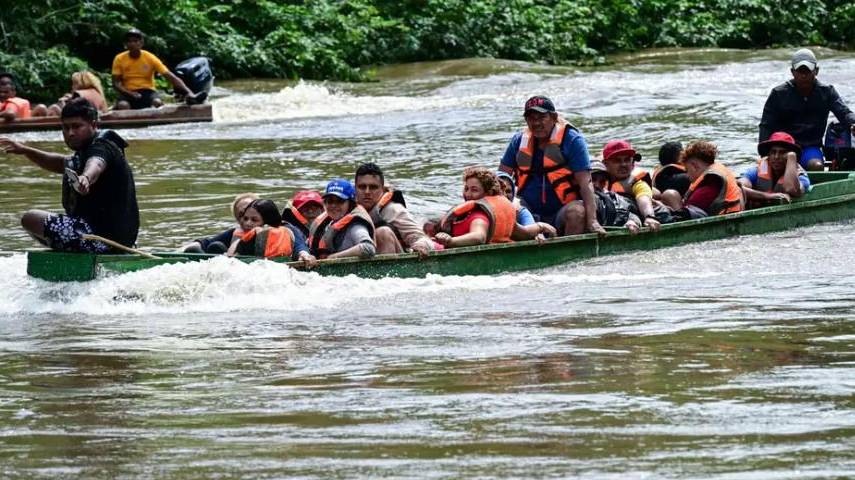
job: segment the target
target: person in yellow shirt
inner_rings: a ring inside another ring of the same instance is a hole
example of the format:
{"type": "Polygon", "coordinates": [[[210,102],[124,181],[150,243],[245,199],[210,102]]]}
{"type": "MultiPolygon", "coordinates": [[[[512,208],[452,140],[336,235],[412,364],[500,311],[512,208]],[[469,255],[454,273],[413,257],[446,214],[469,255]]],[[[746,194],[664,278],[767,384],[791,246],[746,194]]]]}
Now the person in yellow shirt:
{"type": "Polygon", "coordinates": [[[639,214],[644,226],[649,228],[653,231],[659,231],[660,223],[654,212],[652,181],[649,172],[635,166],[641,157],[627,140],[611,140],[605,146],[602,153],[603,161],[609,175],[609,190],[634,200],[637,205],[639,214]]]}
{"type": "Polygon", "coordinates": [[[195,99],[195,94],[153,54],[142,49],[144,42],[144,35],[140,30],[133,28],[126,33],[126,51],[115,56],[112,66],[113,85],[117,92],[119,98],[114,109],[139,109],[153,107],[161,107],[163,103],[155,89],[154,78],[156,72],[170,81],[176,91],[183,92],[188,99],[195,99]]]}

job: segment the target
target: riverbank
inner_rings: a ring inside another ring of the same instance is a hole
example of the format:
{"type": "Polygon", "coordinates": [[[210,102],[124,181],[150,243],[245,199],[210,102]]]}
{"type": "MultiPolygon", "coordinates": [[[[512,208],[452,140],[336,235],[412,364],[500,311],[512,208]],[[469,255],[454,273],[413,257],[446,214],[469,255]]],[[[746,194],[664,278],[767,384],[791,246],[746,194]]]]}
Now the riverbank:
{"type": "Polygon", "coordinates": [[[18,2],[6,7],[7,18],[27,19],[31,21],[0,22],[0,69],[14,72],[19,78],[21,93],[32,100],[51,102],[67,90],[71,72],[86,68],[98,71],[107,82],[112,57],[122,49],[123,33],[132,24],[147,33],[147,47],[171,66],[194,55],[210,56],[219,79],[253,77],[363,81],[375,76],[369,65],[476,57],[502,58],[549,64],[603,64],[608,54],[654,47],[703,47],[762,48],[811,44],[847,48],[855,48],[855,5],[835,0],[804,0],[788,11],[772,0],[705,2],[701,0],[643,0],[631,3],[597,0],[537,2],[533,0],[392,2],[377,0],[321,0],[299,4],[218,1],[146,2],[143,7],[130,0],[85,3],[69,0],[57,2],[18,2]]]}

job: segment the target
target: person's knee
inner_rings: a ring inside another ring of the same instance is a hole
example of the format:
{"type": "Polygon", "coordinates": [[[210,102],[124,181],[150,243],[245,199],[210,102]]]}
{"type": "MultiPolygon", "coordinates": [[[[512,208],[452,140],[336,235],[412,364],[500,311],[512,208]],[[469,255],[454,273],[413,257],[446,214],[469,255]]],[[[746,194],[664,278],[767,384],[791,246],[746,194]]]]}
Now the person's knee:
{"type": "Polygon", "coordinates": [[[61,112],[61,108],[58,104],[54,104],[47,108],[47,116],[60,116],[61,112]]]}
{"type": "Polygon", "coordinates": [[[586,210],[583,201],[574,201],[565,208],[564,215],[564,235],[570,235],[583,233],[585,229],[586,210]]]}
{"type": "Polygon", "coordinates": [[[48,107],[43,104],[37,104],[31,108],[31,116],[36,117],[43,117],[48,115],[49,111],[48,107]]]}
{"type": "Polygon", "coordinates": [[[21,225],[30,234],[39,238],[44,238],[44,223],[46,216],[44,212],[37,210],[28,210],[21,218],[21,225]]]}
{"type": "Polygon", "coordinates": [[[675,190],[667,190],[662,193],[661,197],[661,201],[669,207],[673,209],[679,209],[682,205],[682,198],[679,193],[675,190]]]}
{"type": "Polygon", "coordinates": [[[159,98],[153,98],[151,102],[152,107],[154,107],[158,108],[162,106],[163,106],[163,101],[159,98]]]}
{"type": "Polygon", "coordinates": [[[393,230],[387,226],[383,226],[375,229],[375,241],[378,253],[398,253],[403,251],[393,230]]]}
{"type": "Polygon", "coordinates": [[[121,100],[116,103],[114,109],[119,110],[125,110],[130,109],[130,103],[124,100],[121,100]]]}
{"type": "Polygon", "coordinates": [[[815,158],[808,161],[806,166],[806,170],[813,171],[820,171],[824,170],[824,165],[822,159],[815,158]]]}

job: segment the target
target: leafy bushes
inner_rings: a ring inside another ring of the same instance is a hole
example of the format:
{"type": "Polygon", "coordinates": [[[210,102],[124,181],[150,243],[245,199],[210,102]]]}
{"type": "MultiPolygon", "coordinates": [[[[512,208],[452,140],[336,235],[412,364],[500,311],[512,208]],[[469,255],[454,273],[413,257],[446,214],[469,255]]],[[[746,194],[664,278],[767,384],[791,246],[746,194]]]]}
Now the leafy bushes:
{"type": "Polygon", "coordinates": [[[147,33],[146,46],[170,65],[197,54],[211,58],[219,78],[248,76],[353,80],[366,80],[366,73],[359,67],[372,64],[470,57],[495,57],[552,63],[598,62],[606,53],[658,46],[717,46],[743,48],[809,44],[855,45],[855,5],[846,0],[794,0],[786,4],[769,0],[303,0],[45,0],[37,2],[9,2],[0,21],[0,69],[16,72],[30,98],[49,102],[66,90],[70,73],[87,65],[103,73],[109,70],[113,56],[122,50],[123,32],[132,25],[147,33]]]}

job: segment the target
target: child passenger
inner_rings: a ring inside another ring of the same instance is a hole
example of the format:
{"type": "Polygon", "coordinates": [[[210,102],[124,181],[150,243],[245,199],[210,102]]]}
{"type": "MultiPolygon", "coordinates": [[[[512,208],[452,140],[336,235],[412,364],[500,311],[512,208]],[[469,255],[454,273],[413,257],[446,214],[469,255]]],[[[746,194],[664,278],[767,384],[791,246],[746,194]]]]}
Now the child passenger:
{"type": "Polygon", "coordinates": [[[307,265],[312,266],[317,262],[316,258],[309,253],[303,236],[299,229],[287,223],[283,224],[278,208],[273,201],[264,199],[257,199],[250,202],[240,213],[240,234],[234,237],[227,252],[227,256],[242,255],[247,255],[268,258],[287,256],[294,261],[304,261],[307,265]]]}

